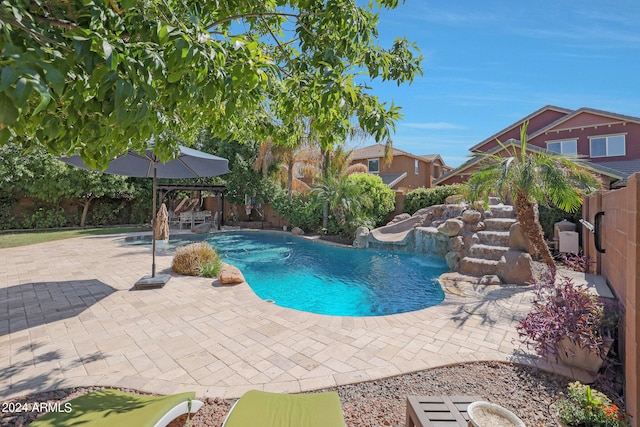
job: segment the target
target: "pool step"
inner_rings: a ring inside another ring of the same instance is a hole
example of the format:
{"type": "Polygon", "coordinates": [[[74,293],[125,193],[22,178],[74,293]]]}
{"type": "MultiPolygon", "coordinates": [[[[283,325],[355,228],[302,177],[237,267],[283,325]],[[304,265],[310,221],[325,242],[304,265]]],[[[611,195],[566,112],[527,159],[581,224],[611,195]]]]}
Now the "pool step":
{"type": "Polygon", "coordinates": [[[481,244],[475,244],[470,248],[469,255],[470,257],[477,258],[492,260],[499,260],[509,248],[504,246],[489,245],[481,244]]]}
{"type": "Polygon", "coordinates": [[[479,258],[471,257],[467,256],[461,260],[460,265],[460,272],[465,274],[478,277],[486,275],[493,275],[496,273],[498,262],[498,260],[494,260],[479,258]]]}

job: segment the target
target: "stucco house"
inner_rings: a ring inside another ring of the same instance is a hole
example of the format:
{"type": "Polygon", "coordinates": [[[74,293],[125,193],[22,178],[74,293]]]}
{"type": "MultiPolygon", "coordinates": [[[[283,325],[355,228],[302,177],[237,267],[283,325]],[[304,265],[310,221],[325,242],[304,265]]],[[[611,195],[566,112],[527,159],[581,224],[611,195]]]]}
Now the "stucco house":
{"type": "Polygon", "coordinates": [[[359,164],[366,166],[368,173],[379,175],[383,182],[389,186],[396,194],[396,208],[391,216],[401,213],[404,207],[404,201],[406,194],[419,187],[432,188],[436,179],[453,168],[446,165],[439,154],[417,155],[392,147],[389,160],[385,160],[385,144],[376,144],[353,150],[350,159],[350,165],[359,164]]]}
{"type": "MultiPolygon", "coordinates": [[[[640,118],[589,108],[583,108],[572,110],[554,106],[545,106],[470,148],[471,153],[499,153],[503,150],[498,141],[509,147],[520,147],[520,128],[524,122],[529,121],[527,149],[532,151],[543,150],[575,156],[584,162],[585,166],[601,176],[605,187],[610,188],[624,186],[629,175],[640,170],[640,118]]],[[[464,182],[482,159],[475,157],[435,180],[435,185],[443,185],[464,182]]]]}
{"type": "Polygon", "coordinates": [[[368,173],[379,175],[383,181],[394,191],[405,194],[416,188],[423,187],[430,188],[434,186],[435,179],[441,177],[445,172],[450,171],[451,167],[447,166],[439,154],[417,155],[395,148],[391,148],[391,161],[385,161],[385,144],[375,144],[354,150],[351,155],[350,165],[360,163],[366,165],[368,173]]]}

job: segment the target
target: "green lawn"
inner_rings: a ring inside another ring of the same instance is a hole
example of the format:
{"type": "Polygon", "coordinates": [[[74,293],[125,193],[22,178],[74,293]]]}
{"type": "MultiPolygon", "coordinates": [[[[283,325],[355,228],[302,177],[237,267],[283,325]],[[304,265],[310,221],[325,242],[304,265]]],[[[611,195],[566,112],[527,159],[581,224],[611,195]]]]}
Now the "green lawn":
{"type": "Polygon", "coordinates": [[[9,234],[0,234],[0,248],[5,248],[23,246],[39,243],[92,235],[116,234],[143,231],[151,231],[150,228],[138,227],[111,227],[109,228],[79,229],[54,231],[7,233],[9,234]]]}

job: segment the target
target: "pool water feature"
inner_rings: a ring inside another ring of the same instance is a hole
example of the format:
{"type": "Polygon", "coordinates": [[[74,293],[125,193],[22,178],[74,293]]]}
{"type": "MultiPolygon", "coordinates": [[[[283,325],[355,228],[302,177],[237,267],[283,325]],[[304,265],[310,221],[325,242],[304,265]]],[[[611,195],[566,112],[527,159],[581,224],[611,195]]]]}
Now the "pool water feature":
{"type": "MultiPolygon", "coordinates": [[[[284,307],[321,314],[341,316],[378,316],[413,311],[436,305],[445,299],[437,278],[448,269],[444,258],[422,254],[417,255],[371,250],[359,250],[322,243],[280,232],[232,232],[210,233],[205,240],[215,248],[223,261],[239,268],[251,288],[260,298],[284,307]]],[[[195,236],[183,236],[171,236],[171,245],[179,246],[193,242],[195,236]]]]}

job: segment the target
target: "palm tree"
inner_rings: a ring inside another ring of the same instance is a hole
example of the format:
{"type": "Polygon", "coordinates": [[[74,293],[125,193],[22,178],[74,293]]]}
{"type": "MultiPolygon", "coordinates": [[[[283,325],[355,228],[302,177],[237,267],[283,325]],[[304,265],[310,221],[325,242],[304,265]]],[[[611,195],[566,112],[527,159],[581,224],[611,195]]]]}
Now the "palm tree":
{"type": "Polygon", "coordinates": [[[491,195],[497,195],[511,199],[524,234],[531,243],[533,255],[539,255],[548,266],[552,276],[555,277],[555,264],[550,251],[544,239],[544,233],[538,219],[537,204],[552,204],[567,212],[575,212],[581,207],[584,196],[601,188],[601,183],[597,177],[583,167],[576,158],[554,154],[544,151],[527,152],[527,131],[528,122],[523,122],[520,134],[521,145],[518,150],[514,145],[511,150],[499,141],[498,142],[507,155],[503,155],[483,153],[475,155],[484,159],[477,171],[472,174],[467,184],[467,189],[470,200],[486,199],[491,195]]]}
{"type": "Polygon", "coordinates": [[[311,187],[318,201],[323,206],[323,228],[326,230],[328,226],[328,220],[330,212],[334,215],[339,226],[344,228],[348,228],[347,219],[357,214],[358,210],[365,206],[370,207],[371,201],[367,194],[362,194],[357,186],[350,180],[348,175],[335,173],[331,173],[326,177],[321,179],[311,187]]]}

